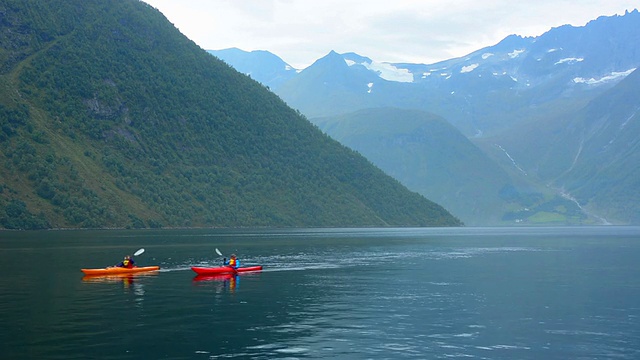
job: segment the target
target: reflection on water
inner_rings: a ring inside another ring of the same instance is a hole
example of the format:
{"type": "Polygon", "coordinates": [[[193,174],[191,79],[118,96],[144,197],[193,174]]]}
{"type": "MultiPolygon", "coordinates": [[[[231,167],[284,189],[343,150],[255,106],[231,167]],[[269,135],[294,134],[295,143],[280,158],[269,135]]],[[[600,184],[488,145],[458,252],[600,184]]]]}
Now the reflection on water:
{"type": "Polygon", "coordinates": [[[130,292],[136,296],[135,300],[137,306],[141,306],[144,299],[145,291],[145,285],[142,279],[157,276],[159,272],[149,272],[145,273],[121,274],[84,276],[82,279],[83,282],[89,284],[107,284],[110,286],[121,284],[123,289],[127,292],[130,292]]]}
{"type": "Polygon", "coordinates": [[[640,267],[636,266],[640,251],[639,228],[611,228],[565,229],[343,229],[136,231],[92,231],[16,233],[0,242],[0,271],[11,276],[0,277],[0,322],[11,326],[0,327],[0,352],[6,359],[86,359],[239,359],[314,358],[383,359],[466,358],[489,359],[640,359],[640,267]],[[159,272],[83,278],[78,269],[103,264],[133,248],[145,247],[146,252],[135,261],[140,265],[160,264],[159,272]],[[190,266],[219,266],[216,248],[241,255],[243,265],[264,265],[261,273],[196,276],[190,266]],[[34,272],[34,263],[44,271],[34,272]]]}
{"type": "Polygon", "coordinates": [[[193,279],[194,282],[211,281],[226,282],[237,277],[239,277],[239,275],[235,274],[222,274],[218,275],[196,275],[193,279]]]}
{"type": "Polygon", "coordinates": [[[236,274],[224,274],[220,275],[198,275],[193,278],[194,284],[202,286],[205,285],[213,285],[217,293],[222,293],[220,292],[227,291],[233,294],[239,288],[240,282],[240,275],[236,274]]]}
{"type": "Polygon", "coordinates": [[[135,280],[144,277],[152,276],[156,276],[159,274],[156,272],[151,272],[147,273],[120,274],[102,275],[87,275],[82,278],[82,281],[86,282],[99,283],[117,283],[121,282],[128,285],[133,284],[135,280]]]}
{"type": "Polygon", "coordinates": [[[251,282],[260,281],[259,279],[261,272],[241,272],[236,274],[227,274],[205,275],[196,275],[192,280],[194,285],[205,287],[213,286],[217,294],[218,293],[224,292],[235,293],[240,287],[241,279],[250,279],[251,282]]]}

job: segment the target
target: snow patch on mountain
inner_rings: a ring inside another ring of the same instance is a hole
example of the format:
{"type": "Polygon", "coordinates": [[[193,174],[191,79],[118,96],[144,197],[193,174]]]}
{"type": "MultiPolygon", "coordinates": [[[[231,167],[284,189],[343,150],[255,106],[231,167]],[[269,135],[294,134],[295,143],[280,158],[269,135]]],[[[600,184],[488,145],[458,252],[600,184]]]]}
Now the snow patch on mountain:
{"type": "Polygon", "coordinates": [[[483,60],[485,60],[492,56],[494,56],[494,54],[492,53],[483,53],[485,54],[481,54],[483,55],[481,56],[483,60]]]}
{"type": "Polygon", "coordinates": [[[577,62],[581,62],[584,61],[584,58],[563,58],[555,63],[554,65],[556,65],[566,63],[572,64],[577,62]]]}
{"type": "Polygon", "coordinates": [[[521,54],[525,52],[525,50],[523,49],[517,49],[510,53],[508,53],[508,56],[513,59],[518,57],[521,54]]]}
{"type": "Polygon", "coordinates": [[[613,72],[598,79],[594,78],[588,78],[577,77],[573,79],[573,82],[577,84],[598,85],[623,78],[627,76],[637,69],[633,68],[623,72],[613,72]]]}
{"type": "Polygon", "coordinates": [[[467,73],[472,71],[478,67],[480,65],[477,63],[466,66],[463,66],[460,72],[461,73],[467,73]]]}
{"type": "Polygon", "coordinates": [[[298,69],[294,68],[291,66],[287,64],[285,66],[285,71],[289,72],[290,71],[294,71],[295,73],[299,73],[303,70],[302,69],[298,69]]]}
{"type": "Polygon", "coordinates": [[[345,63],[349,66],[351,67],[352,66],[357,64],[359,64],[355,62],[355,61],[347,59],[344,59],[345,63]]]}
{"type": "Polygon", "coordinates": [[[388,63],[370,62],[357,63],[352,60],[344,59],[348,66],[360,65],[376,73],[381,78],[385,80],[399,82],[414,82],[414,75],[406,69],[402,69],[398,68],[393,65],[388,63]]]}

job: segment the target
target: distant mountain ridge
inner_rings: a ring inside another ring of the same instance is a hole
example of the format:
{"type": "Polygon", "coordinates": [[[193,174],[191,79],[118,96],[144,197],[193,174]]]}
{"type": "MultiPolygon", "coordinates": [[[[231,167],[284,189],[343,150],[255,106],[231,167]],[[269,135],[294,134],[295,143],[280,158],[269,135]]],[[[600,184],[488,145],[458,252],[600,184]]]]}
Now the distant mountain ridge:
{"type": "MultiPolygon", "coordinates": [[[[581,27],[567,25],[555,28],[538,37],[521,37],[513,34],[495,45],[475,51],[466,56],[430,64],[380,63],[353,53],[338,54],[332,51],[284,83],[264,83],[291,105],[309,118],[346,113],[374,106],[422,109],[444,117],[470,137],[504,128],[506,121],[500,114],[516,111],[519,106],[539,105],[558,97],[580,96],[610,88],[636,68],[640,62],[640,13],[635,10],[622,16],[601,17],[581,27]],[[510,107],[495,106],[496,102],[515,104],[510,107]]],[[[250,69],[260,68],[262,60],[257,58],[249,65],[246,53],[243,62],[243,73],[248,73],[250,69]]],[[[232,66],[239,61],[229,61],[232,66]]]]}
{"type": "Polygon", "coordinates": [[[296,75],[298,71],[277,56],[267,51],[256,51],[246,52],[236,48],[231,48],[222,50],[206,50],[211,54],[230,64],[237,70],[251,77],[255,80],[270,87],[276,88],[292,78],[296,75]]]}
{"type": "MultiPolygon", "coordinates": [[[[380,149],[366,147],[364,142],[354,142],[359,133],[354,124],[364,121],[360,117],[366,114],[381,135],[384,128],[380,118],[366,109],[380,109],[380,113],[395,119],[402,110],[418,110],[441,117],[452,124],[509,174],[511,190],[496,193],[495,188],[482,203],[501,203],[515,193],[521,198],[509,208],[484,207],[488,211],[501,211],[501,215],[492,214],[493,221],[471,215],[462,219],[471,224],[498,225],[520,222],[525,224],[640,223],[640,207],[637,201],[640,185],[633,181],[636,168],[632,164],[638,153],[633,137],[638,137],[636,109],[640,107],[635,92],[636,73],[640,63],[640,13],[635,9],[622,15],[600,17],[580,27],[566,25],[554,28],[537,37],[508,36],[496,45],[477,50],[465,56],[432,64],[379,63],[359,54],[331,52],[283,83],[269,87],[292,107],[299,110],[328,133],[364,154],[380,166],[372,156],[380,149]],[[383,109],[396,109],[393,116],[383,109]],[[338,135],[331,130],[342,129],[338,135]]],[[[429,174],[429,181],[409,171],[402,177],[391,167],[381,167],[414,190],[425,194],[428,189],[447,188],[441,174],[429,174]]],[[[420,155],[404,150],[397,163],[419,165],[420,155]]],[[[462,200],[441,200],[448,209],[460,209],[466,206],[462,200]]],[[[462,144],[451,137],[452,142],[441,144],[445,148],[458,149],[462,144]]],[[[450,188],[440,199],[454,199],[454,192],[450,188]]],[[[454,176],[464,176],[464,170],[459,170],[454,176]]],[[[495,177],[496,184],[503,182],[495,177]]]]}

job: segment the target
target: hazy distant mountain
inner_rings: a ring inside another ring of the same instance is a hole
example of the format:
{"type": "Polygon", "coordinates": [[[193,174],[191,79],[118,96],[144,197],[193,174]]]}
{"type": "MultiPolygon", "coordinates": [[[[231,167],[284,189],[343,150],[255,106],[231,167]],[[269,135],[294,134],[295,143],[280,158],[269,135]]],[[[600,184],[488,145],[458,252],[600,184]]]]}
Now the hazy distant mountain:
{"type": "Polygon", "coordinates": [[[238,71],[247,75],[272,89],[275,89],[296,75],[297,70],[292,67],[277,56],[267,51],[262,51],[258,50],[249,52],[234,48],[219,50],[206,50],[211,54],[231,65],[238,71]]]}
{"type": "Polygon", "coordinates": [[[566,25],[552,29],[538,37],[509,36],[497,44],[473,52],[466,56],[432,64],[380,63],[366,57],[352,53],[339,54],[333,51],[300,72],[295,71],[277,56],[266,51],[245,52],[237,49],[208,51],[272,89],[288,103],[308,117],[342,114],[374,106],[421,109],[443,116],[466,134],[471,136],[508,127],[523,108],[543,106],[549,102],[594,96],[614,85],[640,65],[640,13],[635,10],[622,16],[601,17],[581,27],[566,25]]]}
{"type": "Polygon", "coordinates": [[[623,16],[603,17],[590,22],[584,27],[562,26],[537,37],[523,38],[513,34],[494,46],[478,50],[466,56],[429,65],[379,63],[353,53],[339,54],[332,52],[302,71],[295,77],[277,88],[276,92],[290,105],[310,117],[340,114],[374,106],[421,109],[443,116],[469,137],[506,128],[518,122],[519,111],[560,99],[570,101],[576,97],[593,96],[614,85],[637,67],[640,62],[640,13],[636,10],[623,16]]]}
{"type": "Polygon", "coordinates": [[[550,101],[595,95],[614,85],[637,67],[640,62],[640,13],[636,10],[623,16],[601,17],[580,28],[568,25],[555,28],[538,37],[509,36],[496,45],[481,49],[463,57],[431,64],[381,63],[353,53],[339,54],[332,52],[298,73],[286,69],[285,63],[273,54],[257,54],[235,51],[224,60],[243,73],[260,73],[267,63],[266,58],[275,57],[281,62],[279,66],[270,67],[270,75],[277,81],[269,81],[266,76],[253,77],[277,93],[289,104],[309,117],[341,114],[374,106],[421,109],[443,116],[467,135],[472,136],[507,127],[514,123],[521,108],[540,106],[550,101]]]}
{"type": "Polygon", "coordinates": [[[572,197],[588,211],[599,215],[603,218],[617,222],[639,224],[640,220],[640,121],[640,70],[636,70],[614,87],[591,101],[582,108],[570,115],[564,114],[547,118],[536,119],[516,129],[486,140],[491,143],[500,143],[530,175],[572,197]]]}
{"type": "Polygon", "coordinates": [[[365,158],[328,137],[264,87],[214,57],[183,36],[159,11],[138,0],[105,1],[101,0],[13,0],[0,2],[1,23],[0,30],[0,228],[196,227],[385,226],[458,226],[460,221],[438,205],[409,190],[377,168],[365,158]]]}
{"type": "MultiPolygon", "coordinates": [[[[462,219],[468,225],[509,225],[525,220],[524,210],[531,215],[543,210],[553,215],[553,220],[548,223],[557,223],[559,218],[565,224],[582,224],[590,221],[573,202],[553,195],[552,191],[536,185],[518,174],[509,174],[445,120],[435,115],[418,110],[390,108],[374,108],[332,117],[314,118],[314,122],[329,135],[362,154],[387,173],[393,176],[410,189],[434,200],[462,219]]],[[[546,222],[540,219],[537,224],[546,222]]]]}
{"type": "MultiPolygon", "coordinates": [[[[546,198],[528,202],[536,207],[510,208],[501,220],[529,223],[574,223],[576,217],[559,214],[568,207],[567,200],[604,222],[623,223],[640,223],[636,198],[639,190],[632,162],[638,152],[632,139],[640,136],[635,126],[633,91],[620,95],[632,82],[636,75],[630,76],[640,64],[640,13],[635,10],[620,16],[601,17],[581,27],[561,26],[536,37],[509,36],[497,44],[474,52],[466,56],[433,64],[381,63],[353,53],[339,54],[333,51],[273,90],[291,106],[306,115],[312,122],[323,123],[329,118],[350,123],[356,111],[373,108],[416,109],[440,116],[469,138],[508,173],[511,179],[522,184],[538,183],[532,192],[546,198]],[[550,195],[544,188],[563,196],[564,201],[550,195]],[[612,130],[616,126],[624,131],[614,136],[612,130]],[[605,140],[614,142],[603,150],[605,140]]],[[[358,135],[356,127],[346,126],[339,139],[369,157],[379,150],[366,148],[366,143],[349,143],[358,135]]],[[[404,176],[390,168],[382,167],[407,184],[419,184],[425,179],[408,170],[404,176]]],[[[402,163],[412,163],[418,167],[425,157],[399,148],[402,163]]],[[[370,133],[382,132],[386,127],[377,121],[371,121],[381,129],[370,129],[370,133]]],[[[599,222],[592,217],[577,220],[583,223],[599,222]]],[[[374,113],[363,111],[358,116],[376,117],[374,113]]],[[[465,207],[461,204],[447,205],[449,209],[465,207]]],[[[451,192],[441,196],[451,199],[456,196],[451,192]]],[[[369,158],[378,165],[375,156],[369,158]]]]}

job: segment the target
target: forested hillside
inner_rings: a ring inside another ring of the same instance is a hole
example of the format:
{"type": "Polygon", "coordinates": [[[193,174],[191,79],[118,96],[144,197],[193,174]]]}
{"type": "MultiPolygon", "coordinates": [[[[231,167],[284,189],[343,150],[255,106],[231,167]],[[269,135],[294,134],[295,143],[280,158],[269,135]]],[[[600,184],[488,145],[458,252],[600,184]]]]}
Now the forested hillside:
{"type": "Polygon", "coordinates": [[[329,138],[264,87],[208,54],[176,30],[161,13],[141,1],[53,0],[1,0],[0,11],[0,228],[31,228],[174,227],[197,226],[226,227],[251,226],[458,226],[460,221],[438,205],[408,190],[356,153],[329,138]]]}

